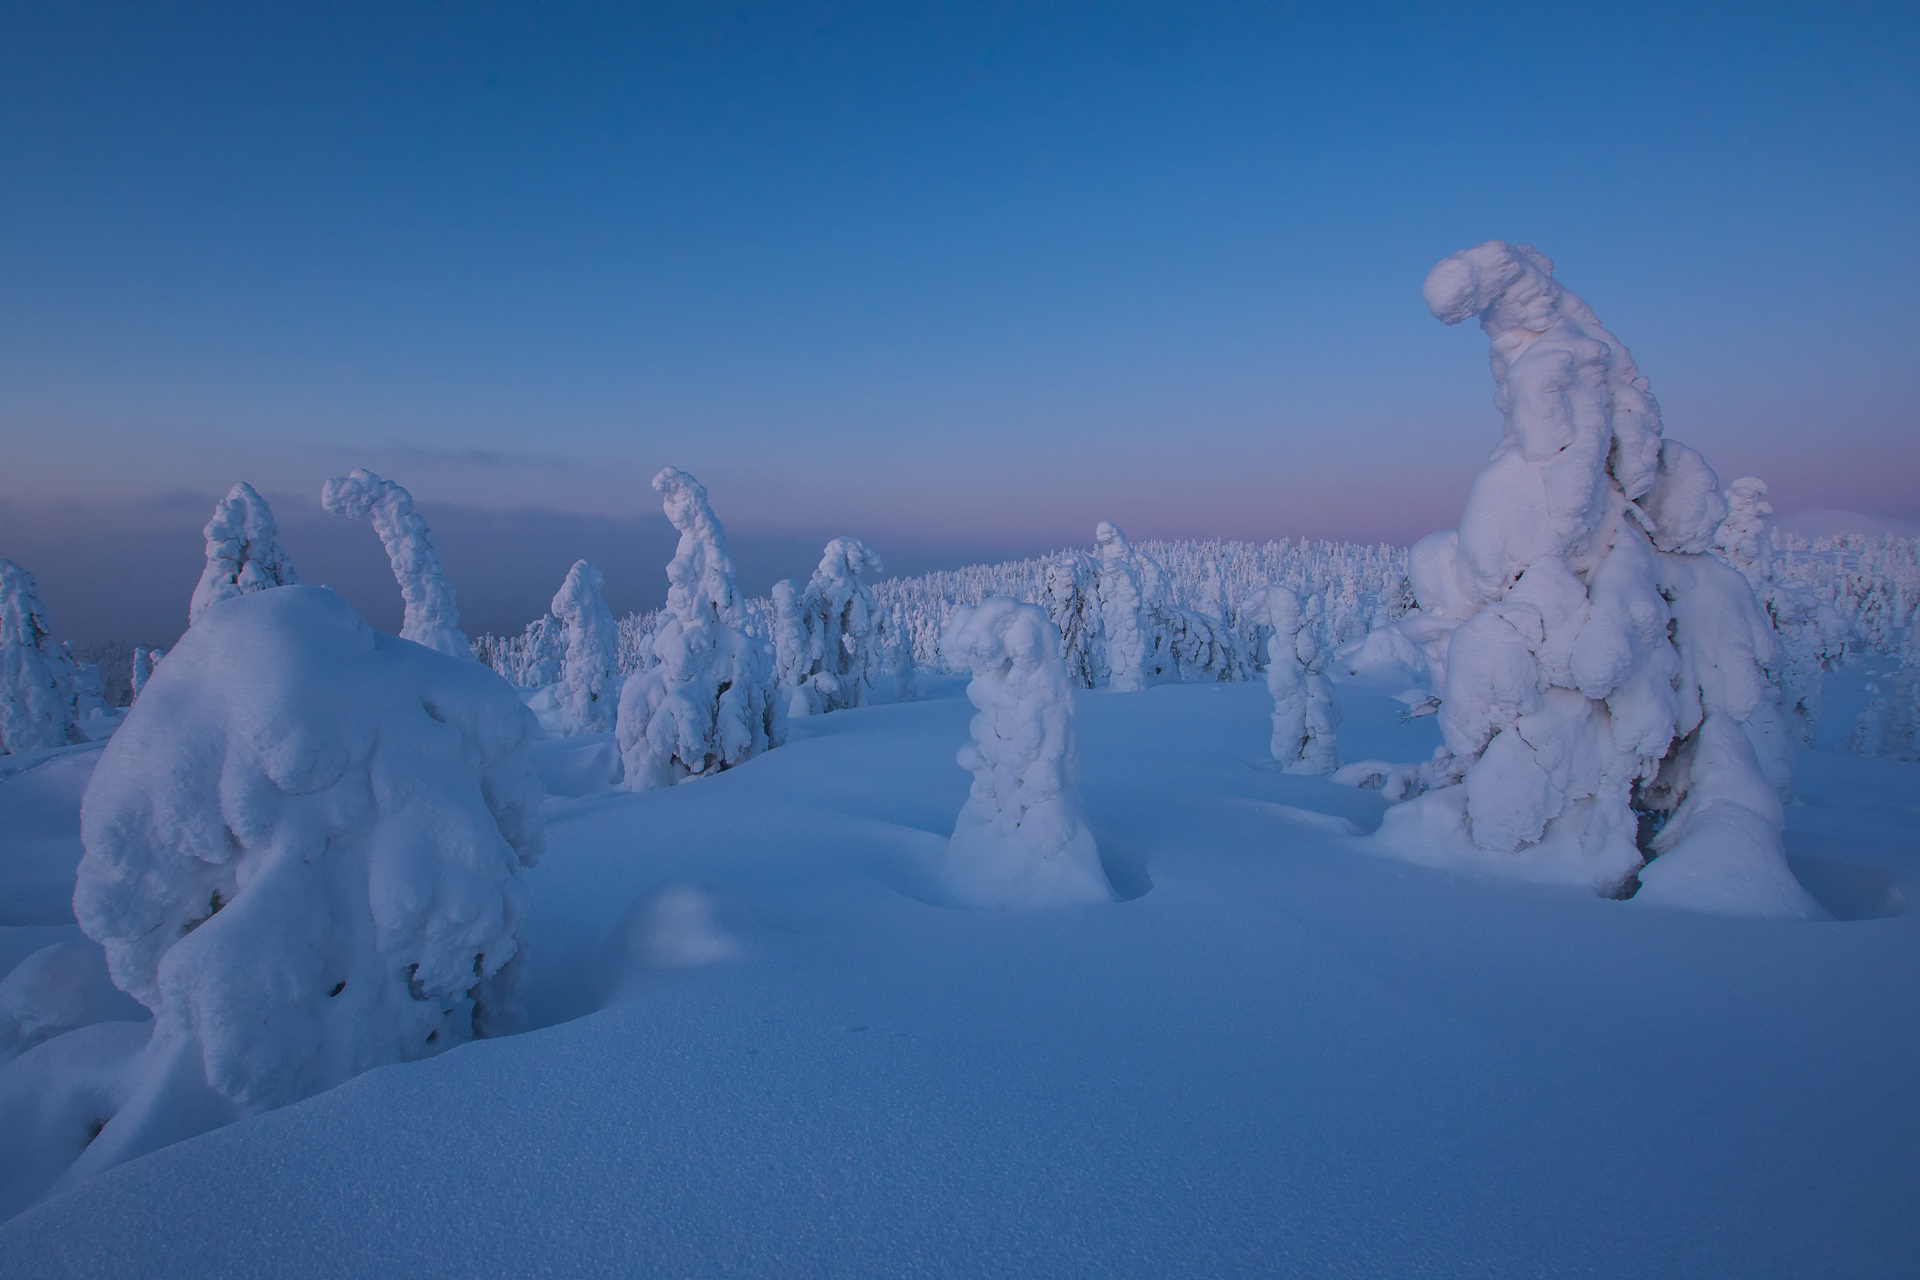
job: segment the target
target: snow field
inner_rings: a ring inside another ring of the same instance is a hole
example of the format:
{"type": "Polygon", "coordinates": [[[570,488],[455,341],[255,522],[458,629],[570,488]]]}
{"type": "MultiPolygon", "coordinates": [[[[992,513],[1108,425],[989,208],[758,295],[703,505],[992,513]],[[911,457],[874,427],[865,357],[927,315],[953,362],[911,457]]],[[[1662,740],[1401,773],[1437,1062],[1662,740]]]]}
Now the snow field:
{"type": "MultiPolygon", "coordinates": [[[[1257,684],[1194,684],[1074,694],[1087,819],[1122,902],[1033,913],[945,910],[937,861],[968,781],[952,760],[973,711],[949,676],[923,700],[796,720],[788,745],[710,779],[642,795],[606,789],[545,804],[549,853],[526,873],[530,1032],[392,1067],[118,1167],[0,1226],[0,1254],[33,1273],[253,1275],[298,1260],[303,1274],[805,1274],[1904,1275],[1920,1258],[1909,1202],[1920,1187],[1920,1107],[1907,1083],[1920,1059],[1920,936],[1889,895],[1913,881],[1920,821],[1900,799],[1920,765],[1801,751],[1788,854],[1830,867],[1830,903],[1875,905],[1883,917],[1814,924],[1720,919],[1367,856],[1365,835],[1387,806],[1377,794],[1282,771],[1265,750],[1272,702],[1257,684]]],[[[1381,759],[1418,759],[1438,743],[1432,717],[1401,723],[1398,678],[1335,673],[1353,751],[1381,759]]],[[[546,743],[549,753],[591,751],[595,739],[546,743]]]]}

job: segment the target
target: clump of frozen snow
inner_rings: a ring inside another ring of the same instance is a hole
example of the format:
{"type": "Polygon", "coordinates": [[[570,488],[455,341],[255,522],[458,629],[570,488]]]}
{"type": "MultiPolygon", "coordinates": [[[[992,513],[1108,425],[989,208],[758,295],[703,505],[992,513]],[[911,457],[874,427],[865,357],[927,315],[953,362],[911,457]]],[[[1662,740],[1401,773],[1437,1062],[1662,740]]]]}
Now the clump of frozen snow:
{"type": "Polygon", "coordinates": [[[627,678],[620,699],[616,729],[629,790],[653,789],[728,769],[784,741],[786,710],[772,679],[772,659],[765,642],[745,632],[722,527],[713,513],[703,486],[688,473],[669,466],[654,477],[653,488],[662,494],[665,513],[681,534],[675,556],[668,566],[669,599],[654,632],[653,649],[657,664],[627,678]]]}
{"type": "Polygon", "coordinates": [[[369,515],[386,551],[403,596],[404,610],[401,637],[454,657],[472,657],[470,646],[460,627],[455,591],[445,579],[427,522],[415,512],[411,495],[405,488],[358,467],[347,476],[331,479],[323,486],[321,501],[327,511],[352,518],[369,515]]]}
{"type": "Polygon", "coordinates": [[[828,543],[818,568],[802,592],[791,579],[778,585],[774,599],[773,630],[779,681],[790,715],[805,715],[867,705],[886,669],[880,609],[864,575],[882,572],[881,558],[856,538],[837,538],[828,543]]]}
{"type": "Polygon", "coordinates": [[[941,875],[946,888],[960,902],[989,907],[1034,907],[1114,900],[1078,796],[1071,688],[1061,659],[1059,635],[1040,608],[1001,596],[955,610],[941,642],[943,651],[973,671],[967,694],[979,712],[972,720],[972,741],[959,752],[959,763],[974,775],[967,803],[959,815],[941,875]]]}
{"type": "Polygon", "coordinates": [[[1335,736],[1340,714],[1326,670],[1331,656],[1320,628],[1296,594],[1282,585],[1267,588],[1263,601],[1272,632],[1268,645],[1267,684],[1273,699],[1271,754],[1288,773],[1331,774],[1337,767],[1335,736]]]}
{"type": "Polygon", "coordinates": [[[72,903],[82,930],[104,946],[115,983],[155,1013],[155,1029],[132,1096],[84,1157],[94,1170],[220,1122],[302,1099],[377,1065],[414,1059],[511,1024],[521,957],[522,871],[541,851],[540,787],[527,744],[538,730],[512,689],[485,667],[379,634],[326,588],[295,586],[239,596],[207,611],[159,667],[100,758],[82,804],[84,850],[72,903]]]}
{"type": "Polygon", "coordinates": [[[559,678],[560,700],[569,732],[582,734],[605,733],[614,728],[619,695],[618,638],[615,623],[602,595],[604,576],[598,568],[586,560],[578,560],[571,568],[566,580],[551,602],[551,616],[565,628],[565,645],[559,678]]]}
{"type": "Polygon", "coordinates": [[[268,504],[247,482],[240,482],[218,503],[205,530],[206,564],[190,603],[189,624],[195,623],[211,605],[241,594],[297,583],[298,575],[277,542],[277,527],[268,504]]]}
{"type": "Polygon", "coordinates": [[[58,747],[82,740],[75,729],[73,700],[62,652],[48,650],[49,627],[32,574],[14,562],[0,558],[0,752],[15,754],[58,747]]]}
{"type": "Polygon", "coordinates": [[[1708,553],[1728,509],[1716,478],[1698,453],[1662,436],[1658,407],[1625,346],[1552,277],[1552,263],[1530,247],[1493,241],[1442,260],[1424,283],[1428,308],[1445,324],[1477,317],[1488,337],[1505,437],[1470,492],[1459,531],[1429,536],[1410,555],[1409,574],[1419,609],[1404,626],[1425,648],[1438,694],[1445,747],[1430,769],[1438,789],[1389,813],[1380,837],[1391,847],[1446,841],[1452,829],[1482,864],[1534,877],[1585,882],[1599,891],[1699,909],[1806,918],[1821,914],[1786,870],[1774,767],[1783,745],[1771,683],[1772,631],[1744,577],[1708,553]]]}

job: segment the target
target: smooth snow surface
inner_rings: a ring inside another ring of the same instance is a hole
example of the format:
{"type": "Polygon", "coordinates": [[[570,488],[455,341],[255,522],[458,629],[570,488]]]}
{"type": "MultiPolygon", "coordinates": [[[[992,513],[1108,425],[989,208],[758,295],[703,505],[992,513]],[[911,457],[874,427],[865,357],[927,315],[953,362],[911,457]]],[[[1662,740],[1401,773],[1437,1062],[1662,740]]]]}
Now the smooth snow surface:
{"type": "MultiPolygon", "coordinates": [[[[0,1225],[0,1271],[37,1276],[140,1277],[452,1275],[1141,1276],[1173,1275],[1906,1277],[1920,1272],[1920,918],[1904,910],[1920,869],[1920,764],[1800,750],[1786,822],[1788,858],[1838,920],[1816,923],[1721,918],[1413,865],[1364,852],[1381,795],[1282,772],[1267,754],[1271,700],[1257,682],[1075,694],[1083,805],[1120,902],[1023,913],[940,909],[936,870],[969,779],[953,762],[974,710],[945,677],[923,699],[796,722],[792,742],[715,778],[648,794],[602,790],[545,804],[549,852],[526,876],[530,1032],[391,1067],[117,1167],[0,1225]]],[[[78,858],[73,806],[98,748],[76,748],[0,783],[0,834],[13,876],[19,830],[37,831],[33,868],[78,858]]],[[[1415,762],[1439,744],[1433,716],[1401,723],[1403,682],[1336,673],[1346,749],[1357,758],[1415,762]]],[[[22,941],[0,964],[59,940],[57,894],[8,889],[22,941]]],[[[107,1060],[142,1024],[105,1022],[43,1044],[0,1075],[70,1042],[69,1063],[107,1060]]],[[[1884,662],[1828,677],[1835,715],[1850,717],[1884,662]]],[[[577,756],[607,740],[577,737],[549,745],[577,756]]]]}

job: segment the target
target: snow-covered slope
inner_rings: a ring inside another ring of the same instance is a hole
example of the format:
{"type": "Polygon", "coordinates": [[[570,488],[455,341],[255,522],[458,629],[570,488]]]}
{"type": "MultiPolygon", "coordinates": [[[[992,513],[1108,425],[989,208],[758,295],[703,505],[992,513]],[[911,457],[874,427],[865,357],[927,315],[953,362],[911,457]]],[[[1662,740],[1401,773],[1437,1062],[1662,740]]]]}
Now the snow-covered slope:
{"type": "MultiPolygon", "coordinates": [[[[1268,754],[1270,695],[1256,682],[1076,693],[1083,802],[1118,902],[1022,913],[948,909],[933,873],[970,779],[953,761],[974,710],[945,677],[923,699],[796,721],[790,743],[714,778],[644,794],[593,789],[588,759],[606,738],[547,743],[547,774],[587,794],[547,801],[548,854],[527,876],[531,1031],[393,1067],[115,1168],[0,1225],[0,1272],[148,1277],[248,1275],[1443,1275],[1906,1276],[1920,1271],[1920,1018],[1920,918],[1901,913],[1920,861],[1920,765],[1807,751],[1798,756],[1786,846],[1804,883],[1839,920],[1819,923],[1726,919],[1600,899],[1588,892],[1453,875],[1367,854],[1357,836],[1380,821],[1380,795],[1281,771],[1268,754]]],[[[63,940],[42,881],[67,849],[77,778],[98,752],[77,750],[0,784],[10,924],[63,940]],[[39,832],[23,860],[12,833],[39,832]]],[[[1343,748],[1357,758],[1418,761],[1438,743],[1432,717],[1400,722],[1402,681],[1338,673],[1343,748]]],[[[1836,708],[1858,701],[1856,670],[1829,676],[1836,708]]]]}

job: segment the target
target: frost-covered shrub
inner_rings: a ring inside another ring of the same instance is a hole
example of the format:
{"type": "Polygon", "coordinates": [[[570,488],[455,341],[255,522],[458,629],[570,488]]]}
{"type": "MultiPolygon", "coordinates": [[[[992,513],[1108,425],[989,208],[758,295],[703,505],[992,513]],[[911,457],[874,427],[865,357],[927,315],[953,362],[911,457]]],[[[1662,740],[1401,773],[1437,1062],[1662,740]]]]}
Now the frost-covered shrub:
{"type": "Polygon", "coordinates": [[[237,595],[297,583],[298,575],[277,542],[277,526],[266,502],[247,482],[239,482],[217,505],[205,531],[206,564],[190,603],[189,618],[190,626],[212,605],[237,595]]]}
{"type": "Polygon", "coordinates": [[[551,602],[551,616],[565,628],[565,644],[559,679],[561,704],[570,732],[585,734],[610,732],[614,727],[621,683],[618,670],[618,639],[615,624],[602,595],[603,573],[589,561],[579,560],[571,568],[566,580],[551,602]]]}
{"type": "Polygon", "coordinates": [[[967,694],[979,712],[972,720],[972,740],[957,759],[975,777],[953,833],[942,881],[957,900],[979,906],[1030,907],[1113,900],[1078,797],[1072,693],[1061,658],[1059,635],[1040,608],[998,596],[955,611],[942,641],[943,651],[973,671],[967,694]]]}
{"type": "Polygon", "coordinates": [[[453,657],[472,657],[472,651],[460,628],[455,591],[445,579],[426,521],[414,511],[412,496],[405,488],[358,467],[347,476],[331,479],[323,486],[321,501],[327,511],[350,518],[369,515],[386,551],[403,596],[404,610],[401,637],[453,657]]]}
{"type": "Polygon", "coordinates": [[[1266,678],[1273,699],[1271,753],[1287,772],[1320,775],[1332,773],[1338,765],[1335,736],[1340,714],[1326,670],[1331,655],[1319,625],[1297,595],[1283,586],[1268,587],[1263,599],[1271,631],[1266,678]]]}
{"type": "Polygon", "coordinates": [[[506,1024],[521,954],[522,869],[539,854],[541,790],[527,744],[536,726],[510,687],[485,668],[376,633],[341,599],[326,588],[296,586],[234,597],[208,609],[160,666],[102,755],[82,803],[83,854],[73,901],[81,929],[104,946],[114,981],[156,1015],[136,1103],[109,1122],[89,1160],[130,1159],[163,1132],[178,1138],[231,1117],[293,1102],[381,1064],[417,1059],[506,1024]]]}
{"type": "Polygon", "coordinates": [[[864,575],[882,571],[881,558],[857,539],[837,538],[828,543],[818,568],[802,592],[790,579],[776,587],[771,624],[779,683],[791,715],[805,715],[867,705],[886,669],[881,646],[881,613],[864,575]]]}
{"type": "Polygon", "coordinates": [[[653,487],[663,495],[665,512],[681,536],[668,570],[669,599],[653,637],[657,664],[628,678],[621,693],[616,730],[629,790],[653,789],[730,768],[785,740],[785,708],[773,683],[768,645],[740,628],[742,617],[722,529],[698,480],[671,466],[654,477],[653,487]]]}
{"type": "Polygon", "coordinates": [[[1446,258],[1428,276],[1423,292],[1432,313],[1447,325],[1477,316],[1488,338],[1506,437],[1472,487],[1458,532],[1432,535],[1412,549],[1409,574],[1420,609],[1404,625],[1425,647],[1438,693],[1445,745],[1431,770],[1438,789],[1390,813],[1384,838],[1421,840],[1458,827],[1488,862],[1530,875],[1586,882],[1605,894],[1632,893],[1638,871],[1644,899],[1775,917],[1819,914],[1785,866],[1780,799],[1761,757],[1782,748],[1772,687],[1762,667],[1772,657],[1773,633],[1744,577],[1707,552],[1727,510],[1716,479],[1698,453],[1662,436],[1658,406],[1623,344],[1552,277],[1552,263],[1529,247],[1494,241],[1446,258]]]}
{"type": "Polygon", "coordinates": [[[1129,692],[1143,690],[1152,649],[1151,628],[1139,563],[1123,533],[1115,524],[1103,521],[1096,526],[1097,575],[1095,585],[1101,625],[1101,652],[1112,690],[1129,692]]]}
{"type": "Polygon", "coordinates": [[[0,558],[0,752],[16,754],[61,746],[81,740],[75,728],[73,700],[62,652],[48,648],[49,627],[32,574],[14,562],[0,558]]]}

